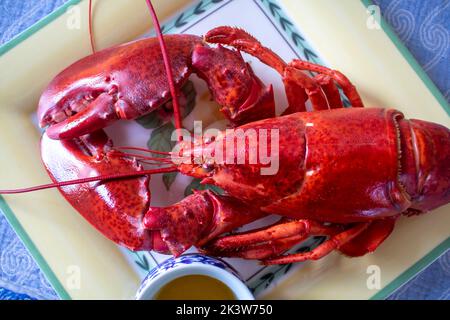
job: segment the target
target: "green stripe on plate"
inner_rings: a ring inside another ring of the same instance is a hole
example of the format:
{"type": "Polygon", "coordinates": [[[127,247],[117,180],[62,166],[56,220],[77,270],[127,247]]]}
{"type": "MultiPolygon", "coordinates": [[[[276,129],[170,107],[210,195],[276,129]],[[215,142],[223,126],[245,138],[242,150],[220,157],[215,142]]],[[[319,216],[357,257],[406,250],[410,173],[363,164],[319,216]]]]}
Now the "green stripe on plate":
{"type": "MultiPolygon", "coordinates": [[[[383,17],[380,17],[380,23],[383,30],[394,44],[403,56],[425,85],[449,116],[450,116],[450,106],[443,95],[416,60],[411,53],[402,42],[383,17]]],[[[362,4],[367,8],[372,5],[375,5],[372,0],[361,0],[362,4]]]]}
{"type": "Polygon", "coordinates": [[[50,283],[61,299],[70,300],[71,298],[46,261],[31,239],[22,226],[5,200],[1,195],[0,197],[0,209],[3,213],[8,221],[24,244],[50,283]]]}
{"type": "Polygon", "coordinates": [[[82,0],[69,0],[69,1],[54,11],[25,30],[9,41],[4,44],[0,47],[0,56],[1,56],[38,31],[45,26],[63,14],[71,6],[78,4],[82,0]]]}
{"type": "Polygon", "coordinates": [[[409,268],[369,299],[374,300],[382,300],[386,298],[412,278],[438,258],[448,250],[450,249],[450,238],[448,238],[440,244],[426,255],[409,268]]]}

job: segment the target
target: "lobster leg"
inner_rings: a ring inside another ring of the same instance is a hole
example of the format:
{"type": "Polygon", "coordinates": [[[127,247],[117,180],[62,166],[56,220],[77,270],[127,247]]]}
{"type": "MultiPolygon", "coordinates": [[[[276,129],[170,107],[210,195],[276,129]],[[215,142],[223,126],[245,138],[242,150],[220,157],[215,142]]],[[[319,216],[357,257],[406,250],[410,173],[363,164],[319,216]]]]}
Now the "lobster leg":
{"type": "Polygon", "coordinates": [[[312,78],[311,78],[304,73],[294,68],[287,66],[285,69],[283,76],[283,81],[286,87],[286,92],[289,106],[283,113],[283,115],[289,114],[302,111],[312,111],[329,109],[327,99],[319,84],[312,78]],[[297,90],[302,87],[311,103],[311,109],[308,109],[305,104],[299,104],[299,97],[297,97],[299,90],[297,90]]]}
{"type": "Polygon", "coordinates": [[[268,48],[263,46],[259,41],[245,31],[241,29],[223,26],[210,30],[205,36],[206,42],[228,45],[245,52],[258,58],[259,60],[275,69],[282,77],[285,85],[287,98],[289,103],[289,113],[302,111],[306,111],[305,103],[308,97],[311,100],[314,110],[329,109],[326,98],[320,87],[315,80],[297,69],[286,64],[278,55],[268,48]]]}
{"type": "Polygon", "coordinates": [[[372,222],[366,230],[356,237],[350,241],[339,247],[339,251],[345,255],[352,257],[358,257],[374,251],[391,233],[393,230],[398,216],[393,217],[389,217],[381,220],[376,220],[372,222]]]}
{"type": "Polygon", "coordinates": [[[317,74],[314,78],[320,85],[327,98],[329,107],[332,108],[343,108],[344,106],[342,102],[338,88],[333,80],[330,76],[322,74],[317,74]]]}
{"type": "Polygon", "coordinates": [[[308,97],[312,105],[312,110],[322,110],[330,108],[337,108],[342,106],[342,102],[336,93],[338,93],[336,85],[332,85],[330,80],[336,81],[350,101],[353,107],[363,107],[362,101],[354,86],[345,75],[338,71],[334,70],[306,61],[296,59],[287,64],[276,54],[268,48],[263,46],[259,41],[245,31],[241,29],[229,27],[218,27],[208,32],[205,36],[206,41],[214,43],[229,45],[256,57],[279,72],[283,78],[286,89],[289,107],[283,114],[288,114],[307,110],[305,103],[308,97]],[[328,76],[311,78],[304,73],[298,71],[308,71],[328,76]]]}
{"type": "MultiPolygon", "coordinates": [[[[269,258],[278,256],[291,248],[302,241],[306,240],[307,236],[297,235],[289,237],[273,240],[269,242],[260,244],[250,245],[246,247],[242,250],[230,254],[230,257],[238,257],[246,259],[256,259],[261,260],[269,258]]],[[[224,256],[222,252],[218,256],[224,256]]]]}
{"type": "Polygon", "coordinates": [[[234,257],[240,257],[250,259],[265,259],[279,255],[311,236],[320,235],[332,236],[342,231],[342,227],[332,226],[326,226],[320,223],[307,219],[286,221],[282,220],[270,226],[248,232],[223,237],[214,241],[203,248],[207,253],[214,255],[234,257]]]}
{"type": "Polygon", "coordinates": [[[363,103],[355,87],[346,76],[337,70],[333,70],[323,66],[306,61],[295,59],[288,65],[290,65],[300,70],[310,71],[315,72],[319,74],[323,74],[328,76],[335,80],[342,89],[344,93],[350,101],[352,107],[364,107],[363,103]]]}
{"type": "Polygon", "coordinates": [[[275,258],[267,259],[263,263],[267,265],[278,264],[286,264],[296,262],[300,262],[308,260],[317,260],[325,256],[344,245],[361,234],[369,227],[370,223],[360,223],[351,228],[344,231],[333,236],[329,239],[314,249],[310,251],[296,254],[292,254],[275,258]]]}
{"type": "Polygon", "coordinates": [[[377,220],[370,223],[361,223],[344,231],[341,226],[324,225],[314,221],[306,219],[289,221],[281,221],[271,226],[248,232],[222,237],[206,245],[203,250],[209,254],[225,257],[239,257],[247,259],[261,259],[267,264],[281,264],[320,259],[335,249],[348,256],[357,257],[373,251],[389,236],[394,227],[397,217],[390,217],[382,220],[377,220]],[[310,252],[281,256],[280,255],[311,236],[319,235],[332,237],[310,252]]]}

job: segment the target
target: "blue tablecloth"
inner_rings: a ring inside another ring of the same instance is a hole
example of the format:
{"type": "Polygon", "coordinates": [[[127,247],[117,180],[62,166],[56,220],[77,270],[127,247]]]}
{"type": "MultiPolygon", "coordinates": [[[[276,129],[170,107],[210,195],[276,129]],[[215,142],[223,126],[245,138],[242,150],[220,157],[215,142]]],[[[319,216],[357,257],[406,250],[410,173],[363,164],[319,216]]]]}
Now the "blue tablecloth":
{"type": "MultiPolygon", "coordinates": [[[[431,0],[427,1],[415,0],[374,0],[380,7],[383,15],[445,96],[450,101],[450,80],[449,76],[450,64],[449,56],[450,48],[450,0],[431,0]]],[[[57,296],[23,245],[0,212],[0,299],[56,299],[57,296]]],[[[0,44],[4,43],[61,5],[67,0],[0,0],[0,44]]],[[[450,250],[393,294],[389,299],[450,299],[450,250]]]]}

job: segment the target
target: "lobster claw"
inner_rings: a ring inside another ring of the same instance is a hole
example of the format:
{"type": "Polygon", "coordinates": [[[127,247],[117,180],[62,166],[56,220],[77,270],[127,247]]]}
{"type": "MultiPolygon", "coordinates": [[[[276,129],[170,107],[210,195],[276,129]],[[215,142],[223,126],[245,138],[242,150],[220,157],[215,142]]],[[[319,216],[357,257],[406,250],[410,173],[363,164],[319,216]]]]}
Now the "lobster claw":
{"type": "MultiPolygon", "coordinates": [[[[51,139],[72,139],[101,129],[120,119],[132,120],[151,112],[166,102],[171,98],[168,81],[159,44],[157,38],[147,38],[100,51],[79,60],[58,74],[50,83],[40,98],[38,110],[38,117],[41,127],[49,126],[47,133],[51,139]]],[[[235,125],[259,119],[272,117],[276,114],[272,86],[266,87],[243,59],[240,52],[222,47],[209,47],[201,37],[190,35],[169,35],[164,37],[171,63],[175,87],[181,87],[187,80],[191,73],[195,73],[206,81],[215,100],[222,106],[222,110],[226,117],[235,125]]]]}
{"type": "MultiPolygon", "coordinates": [[[[56,76],[50,83],[40,98],[38,110],[38,117],[41,127],[49,126],[47,133],[51,139],[71,139],[105,127],[119,119],[134,119],[152,111],[170,99],[170,91],[163,63],[154,63],[163,59],[157,38],[147,38],[103,50],[79,60],[71,65],[56,76]]],[[[188,35],[168,35],[165,39],[171,61],[175,85],[180,86],[186,81],[192,71],[190,67],[192,51],[203,40],[199,37],[188,35]]]]}
{"type": "Polygon", "coordinates": [[[52,125],[47,129],[47,134],[50,138],[59,139],[68,139],[73,137],[77,137],[88,134],[96,130],[101,129],[107,126],[120,118],[116,113],[114,109],[114,102],[112,97],[104,92],[83,110],[68,118],[58,123],[52,125]]]}
{"type": "MultiPolygon", "coordinates": [[[[161,240],[158,233],[152,233],[142,227],[142,219],[149,206],[150,194],[148,188],[149,176],[109,181],[100,181],[66,186],[57,188],[71,205],[90,223],[105,236],[116,243],[132,250],[145,250],[156,249],[160,251],[167,251],[167,248],[161,240]]],[[[125,157],[116,151],[112,150],[112,142],[103,131],[99,130],[89,135],[74,140],[51,140],[45,132],[41,141],[41,154],[42,160],[49,175],[54,182],[58,182],[116,173],[126,173],[142,170],[141,166],[133,159],[125,157]]]]}

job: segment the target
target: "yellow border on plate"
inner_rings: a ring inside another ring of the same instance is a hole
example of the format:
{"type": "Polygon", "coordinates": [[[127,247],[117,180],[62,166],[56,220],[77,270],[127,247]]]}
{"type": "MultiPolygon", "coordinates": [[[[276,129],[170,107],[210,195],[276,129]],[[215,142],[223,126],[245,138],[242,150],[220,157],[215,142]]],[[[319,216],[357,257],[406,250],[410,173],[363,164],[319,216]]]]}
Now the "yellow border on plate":
{"type": "MultiPolygon", "coordinates": [[[[416,117],[449,125],[448,117],[425,85],[382,30],[367,29],[368,15],[364,6],[358,1],[317,1],[280,0],[293,19],[328,63],[347,74],[358,85],[367,106],[392,106],[403,111],[410,117],[416,117]]],[[[0,159],[1,168],[0,179],[9,187],[11,182],[19,186],[48,182],[38,157],[38,136],[29,120],[30,113],[34,110],[41,91],[57,72],[72,61],[89,53],[87,30],[87,1],[82,1],[79,6],[44,26],[1,56],[0,68],[8,77],[7,81],[0,82],[0,118],[3,122],[3,130],[0,142],[2,153],[9,156],[0,159]],[[78,13],[82,19],[81,29],[68,29],[68,20],[78,13]]],[[[15,215],[9,215],[17,230],[18,225],[39,254],[38,263],[45,264],[55,277],[58,291],[65,298],[87,299],[92,298],[132,298],[139,281],[115,246],[103,238],[69,207],[53,190],[33,194],[5,197],[15,215]],[[73,276],[79,270],[81,277],[81,288],[77,288],[73,276]]],[[[367,266],[378,265],[381,269],[382,289],[441,242],[448,245],[449,206],[423,217],[402,220],[391,237],[375,254],[357,259],[348,259],[333,255],[320,262],[308,263],[266,296],[273,298],[347,298],[364,299],[373,296],[378,290],[367,290],[367,266]]],[[[143,1],[131,7],[126,0],[107,1],[96,1],[94,9],[96,13],[94,28],[99,48],[129,40],[141,34],[150,27],[147,10],[143,1]]],[[[154,1],[161,19],[179,9],[189,1],[160,1],[154,1]]]]}

